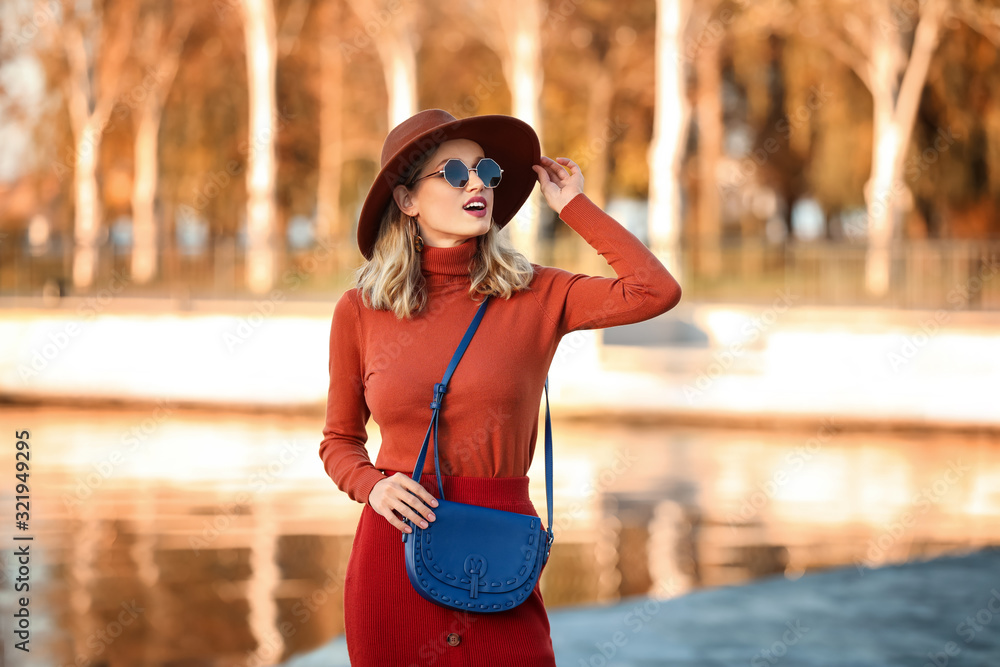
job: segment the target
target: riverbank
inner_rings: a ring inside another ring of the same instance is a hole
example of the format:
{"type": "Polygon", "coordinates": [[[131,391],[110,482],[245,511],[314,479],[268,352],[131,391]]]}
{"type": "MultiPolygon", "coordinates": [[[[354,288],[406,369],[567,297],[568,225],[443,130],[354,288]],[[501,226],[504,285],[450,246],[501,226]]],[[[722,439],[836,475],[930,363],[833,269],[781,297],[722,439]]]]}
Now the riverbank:
{"type": "MultiPolygon", "coordinates": [[[[741,586],[704,589],[675,598],[637,597],[606,605],[549,610],[551,633],[558,667],[623,667],[661,665],[673,667],[734,666],[768,667],[780,664],[804,667],[839,665],[857,667],[968,667],[1000,664],[1000,549],[989,550],[873,569],[844,568],[804,576],[794,581],[779,576],[741,586]]],[[[342,635],[317,650],[282,663],[283,667],[348,667],[346,644],[342,635]]]]}
{"type": "MultiPolygon", "coordinates": [[[[1000,372],[1000,313],[955,311],[897,311],[797,306],[793,297],[779,295],[766,306],[683,303],[669,313],[648,322],[605,330],[573,332],[563,339],[550,370],[550,393],[556,418],[600,419],[767,428],[811,428],[827,419],[847,430],[945,430],[1000,431],[1000,406],[992,389],[1000,372]]],[[[164,402],[179,408],[323,413],[326,398],[328,346],[332,304],[275,300],[248,302],[192,302],[175,312],[161,313],[162,303],[118,298],[106,303],[65,300],[56,307],[8,304],[0,323],[0,401],[14,404],[139,405],[164,402]]]]}

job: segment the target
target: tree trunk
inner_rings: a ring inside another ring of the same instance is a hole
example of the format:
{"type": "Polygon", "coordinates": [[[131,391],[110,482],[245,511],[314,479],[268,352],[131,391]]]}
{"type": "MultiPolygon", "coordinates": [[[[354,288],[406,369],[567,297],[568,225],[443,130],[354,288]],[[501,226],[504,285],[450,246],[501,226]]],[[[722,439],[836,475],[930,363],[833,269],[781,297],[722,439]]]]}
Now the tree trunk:
{"type": "Polygon", "coordinates": [[[698,185],[696,270],[703,277],[713,279],[718,278],[722,272],[720,207],[717,170],[722,151],[723,131],[722,124],[721,79],[719,59],[719,41],[712,39],[699,50],[696,60],[697,78],[697,107],[698,185]]]}
{"type": "Polygon", "coordinates": [[[276,167],[275,162],[275,129],[276,106],[275,81],[276,59],[276,34],[272,0],[243,0],[244,12],[244,29],[249,99],[249,137],[247,179],[247,216],[246,283],[249,290],[258,294],[266,292],[273,286],[275,271],[275,223],[276,209],[274,199],[276,167]]]}
{"type": "MultiPolygon", "coordinates": [[[[414,114],[417,108],[417,78],[412,19],[408,3],[403,3],[398,6],[380,34],[375,36],[374,43],[383,68],[388,97],[388,121],[390,130],[414,114]]],[[[374,0],[348,0],[354,11],[364,23],[372,19],[380,24],[384,21],[374,0]]]]}
{"type": "Polygon", "coordinates": [[[938,42],[944,6],[942,0],[930,0],[925,4],[914,34],[913,43],[905,69],[900,66],[902,40],[897,28],[898,20],[890,14],[888,6],[882,3],[873,4],[872,36],[871,91],[874,100],[872,174],[866,187],[868,246],[865,271],[866,290],[873,297],[881,297],[888,293],[890,286],[891,254],[892,239],[901,228],[901,219],[910,194],[902,178],[904,163],[912,132],[921,93],[924,87],[930,62],[938,42]],[[900,70],[904,73],[901,84],[899,78],[900,70]]]}
{"type": "Polygon", "coordinates": [[[408,37],[404,39],[394,40],[390,43],[388,58],[388,68],[390,128],[395,127],[416,113],[417,104],[416,97],[416,68],[415,55],[411,41],[408,37]]]}
{"type": "Polygon", "coordinates": [[[91,287],[96,277],[98,260],[98,238],[103,215],[97,180],[98,159],[103,133],[117,93],[117,83],[132,40],[132,26],[136,10],[136,4],[126,4],[117,30],[104,25],[109,16],[103,12],[83,17],[72,14],[64,17],[61,23],[49,22],[44,23],[51,37],[63,46],[69,70],[64,87],[74,144],[74,243],[72,274],[74,287],[83,291],[91,287]],[[97,25],[97,31],[88,28],[97,25]]]}
{"type": "Polygon", "coordinates": [[[866,258],[865,279],[866,289],[871,296],[880,297],[887,293],[889,285],[891,241],[899,212],[898,197],[905,185],[899,181],[895,168],[898,156],[902,149],[899,129],[894,122],[891,101],[882,93],[873,93],[874,118],[873,135],[872,174],[865,190],[868,226],[868,248],[866,258]]]}
{"type": "Polygon", "coordinates": [[[164,106],[180,65],[181,54],[194,17],[187,13],[173,17],[174,26],[166,40],[162,39],[164,16],[156,13],[150,20],[149,31],[141,38],[151,43],[139,45],[146,67],[142,85],[146,93],[144,103],[139,107],[134,150],[134,176],[131,202],[133,222],[133,239],[131,277],[138,284],[149,283],[158,272],[159,232],[155,209],[158,180],[158,137],[164,106]]]}
{"type": "MultiPolygon", "coordinates": [[[[155,199],[158,180],[158,137],[162,108],[159,103],[150,102],[141,109],[136,133],[134,151],[134,177],[132,195],[133,239],[131,278],[138,284],[145,284],[152,280],[156,273],[158,261],[157,224],[155,214],[155,199]]],[[[154,96],[151,92],[149,98],[154,96]]]]}
{"type": "MultiPolygon", "coordinates": [[[[320,142],[317,205],[316,237],[320,244],[333,249],[335,270],[340,271],[353,256],[352,250],[356,247],[352,237],[352,226],[349,219],[341,212],[341,177],[343,157],[343,67],[342,56],[334,38],[322,43],[320,50],[322,80],[320,84],[320,142]]],[[[325,3],[317,9],[322,12],[320,20],[326,28],[325,35],[339,36],[339,5],[335,3],[325,3]]]]}
{"type": "Polygon", "coordinates": [[[98,235],[102,214],[97,179],[97,159],[102,133],[101,128],[91,117],[84,125],[81,132],[77,133],[76,151],[74,169],[74,234],[73,283],[76,288],[85,289],[92,286],[96,277],[98,257],[98,235]]]}
{"type": "Polygon", "coordinates": [[[657,0],[656,51],[656,102],[652,143],[649,156],[650,170],[649,199],[649,235],[651,248],[676,278],[681,281],[681,266],[679,254],[680,222],[680,202],[679,171],[683,153],[688,115],[683,66],[683,38],[689,10],[689,0],[657,0]]]}
{"type": "Polygon", "coordinates": [[[611,124],[611,113],[615,90],[615,83],[611,65],[606,61],[597,65],[590,82],[588,104],[587,129],[588,142],[584,152],[577,161],[586,175],[585,186],[587,196],[599,207],[604,208],[607,202],[609,149],[610,144],[614,139],[615,128],[611,124]]]}
{"type": "MultiPolygon", "coordinates": [[[[540,28],[542,17],[542,8],[538,0],[518,0],[511,6],[498,8],[500,23],[504,34],[506,57],[502,59],[504,73],[512,94],[512,114],[532,127],[542,141],[540,104],[543,75],[541,56],[540,28]]],[[[532,261],[536,261],[542,201],[536,188],[506,229],[510,229],[511,239],[515,246],[532,261]]]]}

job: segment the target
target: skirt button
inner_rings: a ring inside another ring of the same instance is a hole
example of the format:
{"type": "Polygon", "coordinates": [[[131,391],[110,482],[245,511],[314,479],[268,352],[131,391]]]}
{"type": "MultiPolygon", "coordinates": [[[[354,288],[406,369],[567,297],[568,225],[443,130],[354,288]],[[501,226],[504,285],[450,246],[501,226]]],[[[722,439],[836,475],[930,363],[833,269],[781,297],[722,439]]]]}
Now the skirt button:
{"type": "Polygon", "coordinates": [[[447,636],[447,643],[451,646],[458,646],[461,641],[461,637],[456,633],[449,633],[447,636]]]}

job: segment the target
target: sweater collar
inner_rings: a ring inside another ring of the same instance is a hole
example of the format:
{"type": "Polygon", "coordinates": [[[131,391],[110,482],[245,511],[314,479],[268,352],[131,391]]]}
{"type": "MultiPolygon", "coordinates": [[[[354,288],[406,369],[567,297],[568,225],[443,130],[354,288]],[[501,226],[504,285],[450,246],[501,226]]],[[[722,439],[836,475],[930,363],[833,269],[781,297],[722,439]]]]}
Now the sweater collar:
{"type": "Polygon", "coordinates": [[[470,277],[469,264],[477,249],[478,239],[473,238],[457,246],[445,248],[425,245],[421,253],[421,271],[425,276],[436,275],[470,277]]]}

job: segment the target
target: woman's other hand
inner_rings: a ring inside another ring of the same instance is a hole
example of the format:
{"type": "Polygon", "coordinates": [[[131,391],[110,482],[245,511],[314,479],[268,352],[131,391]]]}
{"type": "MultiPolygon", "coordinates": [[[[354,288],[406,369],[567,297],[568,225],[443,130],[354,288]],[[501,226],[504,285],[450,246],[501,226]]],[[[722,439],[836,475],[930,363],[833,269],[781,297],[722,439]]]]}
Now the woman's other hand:
{"type": "Polygon", "coordinates": [[[368,502],[376,512],[386,518],[390,524],[405,533],[412,533],[412,528],[403,521],[408,519],[425,529],[435,517],[430,507],[437,506],[437,500],[420,484],[399,471],[393,475],[377,482],[370,491],[368,502]],[[402,515],[403,519],[397,517],[396,512],[402,515]]]}
{"type": "Polygon", "coordinates": [[[532,169],[536,172],[541,191],[547,203],[559,215],[564,206],[577,195],[583,192],[584,182],[581,168],[574,162],[568,158],[560,157],[555,160],[542,155],[540,165],[533,165],[532,169]]]}

